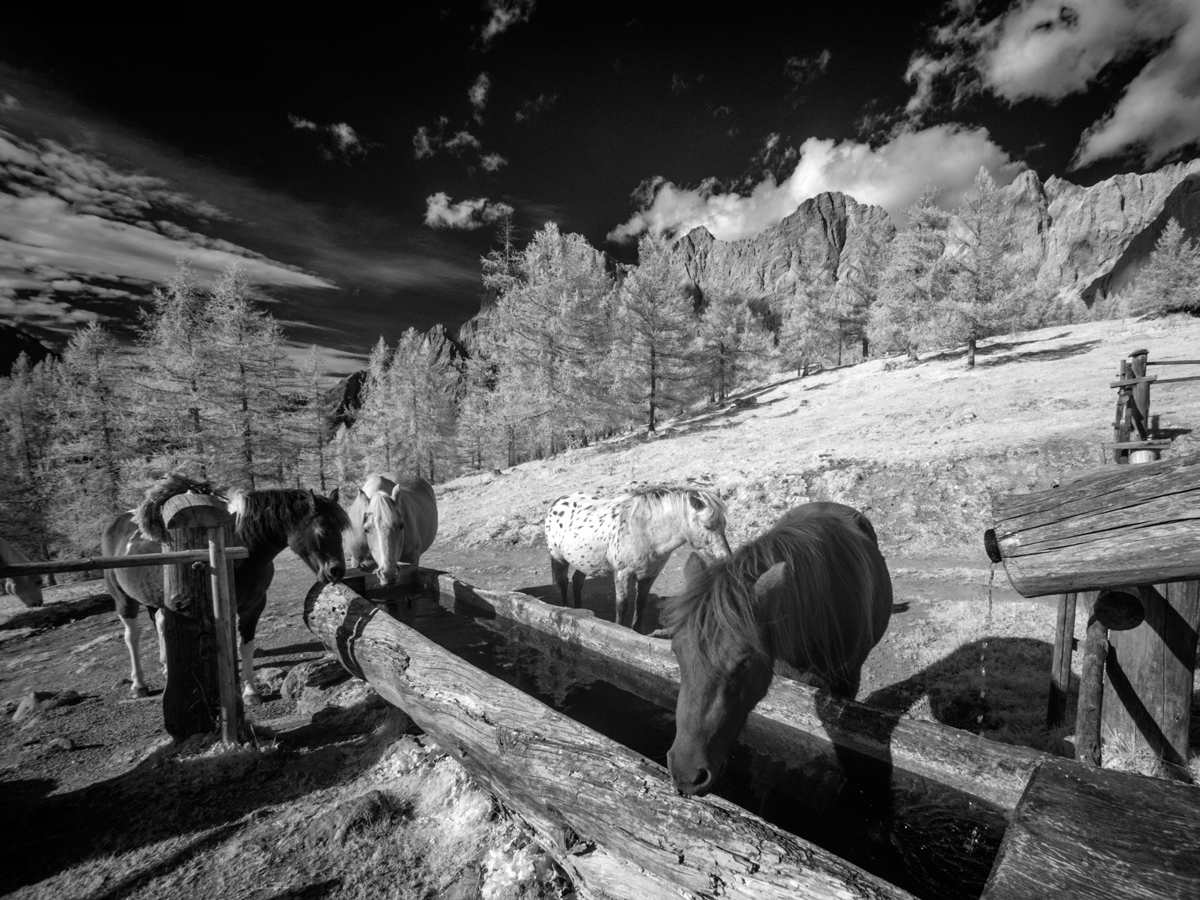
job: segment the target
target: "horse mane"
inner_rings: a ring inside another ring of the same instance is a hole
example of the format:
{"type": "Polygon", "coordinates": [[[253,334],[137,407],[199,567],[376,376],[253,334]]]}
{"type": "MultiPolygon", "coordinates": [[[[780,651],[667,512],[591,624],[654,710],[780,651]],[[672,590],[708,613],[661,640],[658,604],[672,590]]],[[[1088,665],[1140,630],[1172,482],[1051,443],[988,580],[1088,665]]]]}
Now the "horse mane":
{"type": "Polygon", "coordinates": [[[337,502],[306,489],[266,489],[250,491],[237,490],[230,496],[229,509],[235,516],[235,535],[247,546],[268,541],[279,534],[289,532],[311,515],[320,515],[331,519],[340,532],[350,528],[350,520],[346,511],[337,502]]]}
{"type": "Polygon", "coordinates": [[[0,563],[7,565],[14,565],[31,562],[31,561],[19,548],[0,537],[0,563]]]}
{"type": "Polygon", "coordinates": [[[869,628],[860,648],[846,648],[833,597],[848,603],[873,594],[873,567],[864,533],[852,522],[836,518],[814,520],[797,519],[777,526],[737,550],[730,558],[708,565],[680,594],[664,599],[660,618],[672,634],[684,628],[709,663],[714,662],[721,638],[736,640],[757,655],[773,660],[780,659],[833,675],[845,668],[847,649],[869,651],[869,628]],[[772,609],[763,609],[755,584],[773,564],[785,562],[789,576],[772,609]]]}
{"type": "Polygon", "coordinates": [[[687,495],[694,494],[700,497],[719,514],[722,528],[727,518],[727,507],[725,503],[715,491],[692,487],[675,487],[660,485],[648,485],[632,489],[619,498],[622,517],[626,515],[651,514],[666,509],[671,509],[687,499],[687,495]]]}
{"type": "Polygon", "coordinates": [[[399,515],[397,505],[389,494],[381,492],[370,495],[367,506],[369,511],[375,515],[378,522],[381,526],[389,527],[402,526],[403,523],[399,515]]]}
{"type": "Polygon", "coordinates": [[[163,544],[170,544],[170,535],[162,521],[162,507],[169,498],[188,492],[221,496],[217,489],[208,481],[196,480],[180,473],[170,473],[147,489],[141,502],[132,512],[134,524],[145,538],[163,544]]]}

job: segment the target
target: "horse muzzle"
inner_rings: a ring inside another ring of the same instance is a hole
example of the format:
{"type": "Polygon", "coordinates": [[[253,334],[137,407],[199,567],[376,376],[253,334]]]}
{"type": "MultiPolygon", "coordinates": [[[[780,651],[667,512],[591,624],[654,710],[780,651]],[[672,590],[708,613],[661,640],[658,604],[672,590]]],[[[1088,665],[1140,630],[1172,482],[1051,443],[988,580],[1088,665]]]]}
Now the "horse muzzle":
{"type": "Polygon", "coordinates": [[[342,581],[345,575],[346,569],[344,564],[337,562],[338,563],[327,564],[322,566],[322,574],[326,581],[330,583],[338,583],[342,581]]]}
{"type": "Polygon", "coordinates": [[[719,772],[713,767],[705,765],[703,761],[687,758],[687,754],[678,753],[673,746],[667,755],[668,769],[673,783],[678,793],[683,796],[703,796],[713,791],[719,772]]]}

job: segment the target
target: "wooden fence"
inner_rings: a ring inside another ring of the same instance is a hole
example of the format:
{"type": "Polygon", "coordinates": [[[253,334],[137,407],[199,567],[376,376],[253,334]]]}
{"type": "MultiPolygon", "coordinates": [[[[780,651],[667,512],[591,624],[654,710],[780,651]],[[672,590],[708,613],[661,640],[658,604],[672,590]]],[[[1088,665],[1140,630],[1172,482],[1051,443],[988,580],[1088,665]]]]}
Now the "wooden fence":
{"type": "Polygon", "coordinates": [[[188,493],[173,497],[164,504],[162,514],[175,547],[186,548],[167,552],[116,557],[94,557],[0,567],[0,577],[158,566],[163,567],[165,608],[158,613],[164,616],[168,677],[163,696],[164,721],[168,732],[177,740],[219,729],[222,741],[238,743],[245,735],[244,715],[238,690],[235,599],[230,561],[248,557],[247,548],[227,545],[232,533],[232,519],[223,502],[212,496],[188,493]]]}

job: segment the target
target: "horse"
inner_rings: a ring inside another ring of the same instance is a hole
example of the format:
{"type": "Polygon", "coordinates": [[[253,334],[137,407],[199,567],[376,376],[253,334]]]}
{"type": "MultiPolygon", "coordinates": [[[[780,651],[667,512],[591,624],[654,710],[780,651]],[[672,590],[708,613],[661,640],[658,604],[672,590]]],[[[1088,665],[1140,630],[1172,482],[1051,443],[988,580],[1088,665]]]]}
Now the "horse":
{"type": "Polygon", "coordinates": [[[622,625],[628,598],[636,597],[629,626],[635,630],[642,621],[651,586],[674,550],[686,543],[718,560],[728,557],[731,551],[725,535],[726,505],[714,491],[656,486],[637,489],[608,500],[580,492],[558,498],[549,509],[544,526],[553,576],[561,594],[563,607],[567,605],[567,574],[572,565],[576,570],[572,578],[574,607],[581,607],[583,584],[587,576],[615,575],[615,623],[622,625]]]}
{"type": "Polygon", "coordinates": [[[842,504],[821,502],[801,505],[782,516],[773,527],[726,560],[707,566],[694,553],[685,563],[686,588],[664,603],[664,620],[680,670],[681,685],[676,708],[676,736],[666,758],[673,782],[680,794],[701,795],[710,792],[751,709],[764,697],[775,671],[852,699],[858,690],[863,662],[885,632],[892,610],[892,584],[873,526],[863,513],[842,504]]]}
{"type": "MultiPolygon", "coordinates": [[[[35,575],[22,575],[3,578],[5,590],[9,593],[14,594],[28,607],[39,607],[43,605],[43,599],[40,578],[35,575]]],[[[0,566],[15,565],[32,562],[21,551],[0,537],[0,566]]]]}
{"type": "MultiPolygon", "coordinates": [[[[256,625],[266,605],[267,591],[274,574],[273,559],[288,545],[322,580],[337,582],[346,574],[341,535],[349,520],[337,502],[336,488],[328,497],[302,489],[234,490],[227,499],[227,508],[235,517],[235,542],[247,547],[248,558],[233,561],[235,596],[241,645],[243,700],[250,706],[263,702],[253,671],[256,625]]],[[[210,484],[171,474],[147,490],[145,499],[136,509],[114,516],[103,529],[101,541],[102,555],[113,556],[154,553],[169,549],[170,537],[161,520],[161,507],[170,497],[187,492],[217,494],[210,484]]],[[[160,658],[165,676],[167,664],[162,616],[155,613],[164,606],[163,574],[157,566],[105,570],[104,578],[124,628],[124,637],[131,661],[131,693],[136,697],[148,696],[139,656],[140,633],[137,618],[139,608],[144,605],[156,621],[160,658]]]]}
{"type": "Polygon", "coordinates": [[[433,544],[438,528],[438,513],[435,495],[431,484],[420,476],[400,476],[391,473],[368,476],[351,505],[348,513],[350,524],[345,536],[350,566],[377,572],[382,584],[391,585],[400,580],[399,564],[418,567],[420,556],[433,544]]]}

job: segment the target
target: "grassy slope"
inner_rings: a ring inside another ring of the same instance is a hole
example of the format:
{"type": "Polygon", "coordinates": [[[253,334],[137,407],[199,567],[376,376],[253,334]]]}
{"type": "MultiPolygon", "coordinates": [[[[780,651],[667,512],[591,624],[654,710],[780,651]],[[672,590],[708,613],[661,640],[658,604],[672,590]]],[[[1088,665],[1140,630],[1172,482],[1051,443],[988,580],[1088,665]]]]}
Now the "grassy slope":
{"type": "MultiPolygon", "coordinates": [[[[951,557],[968,562],[983,562],[981,534],[989,525],[992,493],[1027,490],[1068,472],[1102,465],[1117,393],[1108,386],[1121,359],[1132,349],[1149,348],[1151,359],[1200,358],[1200,319],[1173,318],[1159,321],[1116,321],[1050,328],[984,342],[976,369],[967,370],[960,351],[928,355],[915,364],[896,358],[835,369],[802,379],[785,377],[741,394],[752,405],[730,405],[671,422],[650,440],[642,433],[508,469],[499,475],[468,475],[438,488],[442,522],[439,545],[540,544],[544,511],[555,498],[576,489],[613,494],[633,482],[697,482],[717,486],[730,505],[729,537],[735,546],[769,525],[782,510],[807,499],[831,499],[856,505],[871,515],[889,558],[951,557]]],[[[1154,388],[1151,406],[1166,425],[1200,428],[1200,385],[1154,388]]],[[[1178,439],[1171,455],[1200,449],[1197,434],[1178,439]]]]}

